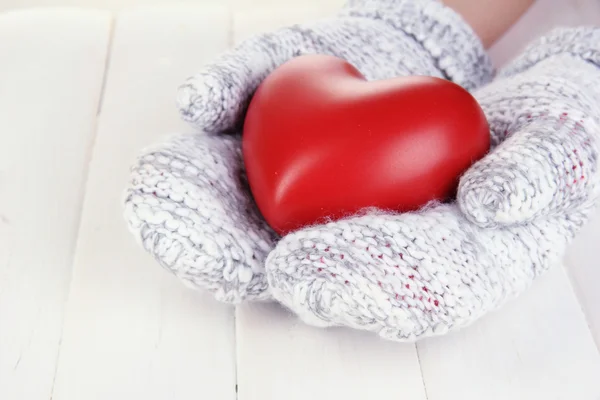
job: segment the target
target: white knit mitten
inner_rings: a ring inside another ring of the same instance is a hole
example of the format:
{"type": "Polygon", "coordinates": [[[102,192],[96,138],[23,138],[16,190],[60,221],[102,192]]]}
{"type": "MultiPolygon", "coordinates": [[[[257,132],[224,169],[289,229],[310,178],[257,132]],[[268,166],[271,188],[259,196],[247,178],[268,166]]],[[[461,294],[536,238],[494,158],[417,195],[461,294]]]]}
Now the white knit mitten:
{"type": "Polygon", "coordinates": [[[340,325],[375,332],[388,340],[411,341],[464,327],[526,289],[535,278],[562,259],[566,246],[586,221],[599,197],[600,179],[598,155],[600,135],[600,28],[558,29],[534,43],[491,84],[477,91],[476,95],[491,123],[494,150],[470,169],[461,179],[457,203],[441,205],[434,204],[416,213],[401,214],[373,213],[298,231],[283,238],[267,259],[267,275],[273,296],[310,324],[320,326],[340,325]]]}
{"type": "Polygon", "coordinates": [[[229,302],[238,302],[244,299],[263,299],[269,297],[264,266],[266,257],[278,239],[264,222],[257,210],[247,189],[240,152],[239,130],[247,104],[258,84],[276,67],[295,56],[311,53],[329,54],[346,59],[356,67],[369,79],[383,79],[403,75],[430,75],[450,79],[471,90],[491,79],[492,69],[483,47],[468,25],[455,13],[436,0],[351,0],[334,18],[307,25],[297,25],[251,38],[223,55],[197,75],[188,79],[178,92],[178,102],[183,118],[194,124],[201,132],[192,136],[177,136],[153,149],[146,150],[132,169],[132,181],[125,200],[126,218],[134,235],[159,263],[191,286],[212,291],[217,299],[229,302]]]}

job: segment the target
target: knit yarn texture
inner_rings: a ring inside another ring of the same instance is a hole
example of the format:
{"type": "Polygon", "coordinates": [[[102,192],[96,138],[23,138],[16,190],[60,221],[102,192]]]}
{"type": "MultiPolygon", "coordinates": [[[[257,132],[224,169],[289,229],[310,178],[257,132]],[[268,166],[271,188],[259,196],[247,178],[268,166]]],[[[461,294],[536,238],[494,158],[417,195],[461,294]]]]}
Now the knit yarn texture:
{"type": "Polygon", "coordinates": [[[462,176],[456,203],[448,205],[433,204],[417,213],[396,214],[368,212],[364,215],[302,230],[284,237],[267,258],[267,276],[273,297],[296,313],[308,324],[319,326],[344,326],[375,332],[388,340],[409,341],[445,333],[468,325],[522,292],[541,274],[561,261],[568,244],[588,219],[598,201],[600,187],[598,169],[599,136],[600,66],[597,49],[600,43],[600,30],[580,28],[555,31],[535,43],[518,59],[504,70],[496,81],[474,92],[491,124],[494,150],[462,176]]]}
{"type": "Polygon", "coordinates": [[[125,198],[125,215],[132,233],[157,261],[191,287],[211,291],[219,300],[235,303],[245,300],[275,299],[312,326],[343,326],[370,331],[392,340],[411,341],[464,327],[525,290],[541,274],[560,261],[568,244],[591,215],[599,195],[598,151],[599,129],[600,29],[582,28],[558,29],[534,42],[490,83],[492,69],[480,43],[459,16],[436,1],[350,1],[335,18],[310,25],[299,25],[249,39],[182,84],[177,100],[183,117],[199,128],[196,134],[175,136],[143,152],[132,168],[132,179],[125,198]],[[399,214],[367,209],[358,216],[303,229],[279,238],[268,227],[255,207],[246,183],[240,149],[239,125],[250,95],[269,71],[292,57],[307,53],[325,53],[348,59],[369,79],[381,79],[401,75],[431,75],[453,80],[474,92],[490,123],[493,149],[461,177],[456,203],[431,204],[418,212],[399,214]]]}
{"type": "Polygon", "coordinates": [[[493,69],[483,47],[468,25],[454,12],[437,1],[429,0],[353,0],[345,5],[335,17],[306,25],[297,25],[253,37],[226,53],[182,84],[178,92],[177,103],[183,118],[197,127],[198,133],[193,135],[174,135],[156,146],[144,150],[132,168],[130,185],[127,190],[125,202],[125,215],[132,233],[143,246],[162,266],[176,275],[187,285],[212,292],[221,301],[237,303],[245,299],[269,299],[264,261],[278,239],[265,222],[255,206],[248,190],[241,157],[239,129],[250,97],[260,82],[275,68],[295,56],[314,53],[338,56],[349,61],[371,80],[410,75],[428,75],[451,79],[467,88],[474,88],[491,80],[493,69]]]}

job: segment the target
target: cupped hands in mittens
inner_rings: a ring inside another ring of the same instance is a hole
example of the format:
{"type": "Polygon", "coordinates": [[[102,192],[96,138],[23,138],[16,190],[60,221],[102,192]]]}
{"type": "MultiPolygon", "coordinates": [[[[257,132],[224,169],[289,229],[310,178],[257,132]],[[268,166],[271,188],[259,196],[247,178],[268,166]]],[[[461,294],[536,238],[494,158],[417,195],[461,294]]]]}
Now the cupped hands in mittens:
{"type": "Polygon", "coordinates": [[[275,243],[276,236],[259,214],[252,199],[248,194],[242,164],[239,137],[218,137],[207,135],[175,135],[166,142],[144,151],[131,171],[131,182],[125,197],[125,214],[130,229],[141,244],[163,267],[177,276],[186,285],[212,292],[218,300],[235,303],[247,297],[259,300],[268,296],[264,265],[264,260],[275,243]]]}
{"type": "Polygon", "coordinates": [[[600,185],[598,168],[600,104],[600,28],[558,29],[534,43],[491,84],[476,91],[475,95],[486,113],[491,127],[494,149],[462,176],[456,202],[452,204],[433,204],[417,213],[395,214],[376,212],[298,231],[283,238],[267,259],[267,275],[273,296],[310,324],[320,326],[345,326],[375,332],[387,339],[409,341],[440,334],[466,326],[525,290],[540,274],[561,261],[568,243],[585,223],[598,201],[600,185]]]}
{"type": "Polygon", "coordinates": [[[436,1],[367,0],[350,2],[337,17],[327,22],[288,28],[248,40],[181,86],[178,100],[183,117],[208,134],[177,137],[140,157],[133,169],[133,180],[126,199],[127,218],[134,234],[157,260],[192,286],[212,291],[218,299],[230,302],[273,297],[310,324],[320,326],[340,325],[370,331],[392,340],[410,341],[464,327],[529,287],[535,278],[561,260],[567,245],[587,219],[597,201],[600,175],[598,171],[598,80],[600,76],[600,30],[591,28],[557,30],[534,43],[489,85],[474,91],[490,123],[494,149],[461,178],[457,199],[454,204],[433,204],[416,213],[392,214],[375,210],[324,225],[308,227],[278,239],[258,214],[246,185],[240,151],[239,130],[248,101],[261,80],[274,68],[294,56],[307,53],[324,53],[347,59],[370,79],[419,74],[446,77],[472,90],[490,78],[490,67],[480,44],[462,21],[436,1]]]}
{"type": "Polygon", "coordinates": [[[240,151],[240,129],[249,100],[259,84],[273,69],[292,58],[302,54],[325,54],[339,57],[348,61],[370,80],[406,75],[427,75],[449,79],[471,90],[491,79],[492,68],[481,44],[468,25],[454,12],[435,0],[353,0],[348,2],[335,17],[310,24],[298,25],[253,37],[223,55],[181,86],[177,100],[183,118],[193,124],[200,132],[189,136],[176,136],[142,154],[132,169],[132,180],[125,199],[126,217],[133,234],[161,265],[193,287],[211,291],[218,300],[235,303],[246,299],[255,300],[270,298],[264,266],[267,255],[279,239],[264,222],[253,202],[247,187],[240,151]]]}

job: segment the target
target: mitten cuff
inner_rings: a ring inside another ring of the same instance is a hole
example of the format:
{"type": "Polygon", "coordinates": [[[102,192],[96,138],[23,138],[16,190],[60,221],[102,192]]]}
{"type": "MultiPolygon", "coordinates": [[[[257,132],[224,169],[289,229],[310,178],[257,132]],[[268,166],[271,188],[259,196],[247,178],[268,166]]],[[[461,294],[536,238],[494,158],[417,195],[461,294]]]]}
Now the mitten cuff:
{"type": "Polygon", "coordinates": [[[459,14],[437,0],[349,0],[341,11],[342,15],[380,20],[411,36],[423,46],[435,60],[438,67],[448,79],[462,86],[468,90],[472,90],[490,81],[494,74],[492,63],[481,41],[472,29],[459,14]]]}
{"type": "Polygon", "coordinates": [[[556,55],[567,54],[578,57],[599,67],[600,67],[600,28],[594,27],[579,27],[575,28],[557,28],[533,42],[517,58],[501,71],[500,75],[505,76],[511,76],[522,72],[528,69],[542,61],[556,55]]]}

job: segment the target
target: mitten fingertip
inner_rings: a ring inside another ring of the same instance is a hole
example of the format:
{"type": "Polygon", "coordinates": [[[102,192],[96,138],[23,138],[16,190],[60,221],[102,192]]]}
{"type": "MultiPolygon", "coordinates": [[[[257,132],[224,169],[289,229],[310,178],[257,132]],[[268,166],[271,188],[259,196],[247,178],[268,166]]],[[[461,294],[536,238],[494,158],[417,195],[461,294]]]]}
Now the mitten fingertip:
{"type": "Polygon", "coordinates": [[[192,79],[190,78],[183,84],[177,89],[176,100],[176,104],[182,118],[184,120],[188,122],[193,122],[198,119],[198,114],[197,109],[194,105],[194,100],[198,98],[197,92],[192,82],[191,83],[192,79]]]}
{"type": "Polygon", "coordinates": [[[228,93],[223,89],[223,85],[219,77],[215,77],[208,73],[202,73],[189,78],[178,88],[176,96],[176,104],[182,119],[200,128],[203,132],[212,133],[228,130],[228,127],[235,124],[237,114],[232,111],[234,107],[230,102],[228,93]]]}
{"type": "Polygon", "coordinates": [[[483,228],[492,228],[498,225],[498,212],[499,206],[502,202],[502,196],[498,193],[488,189],[480,188],[472,188],[468,186],[461,186],[458,191],[457,202],[465,217],[472,223],[483,228]]]}

